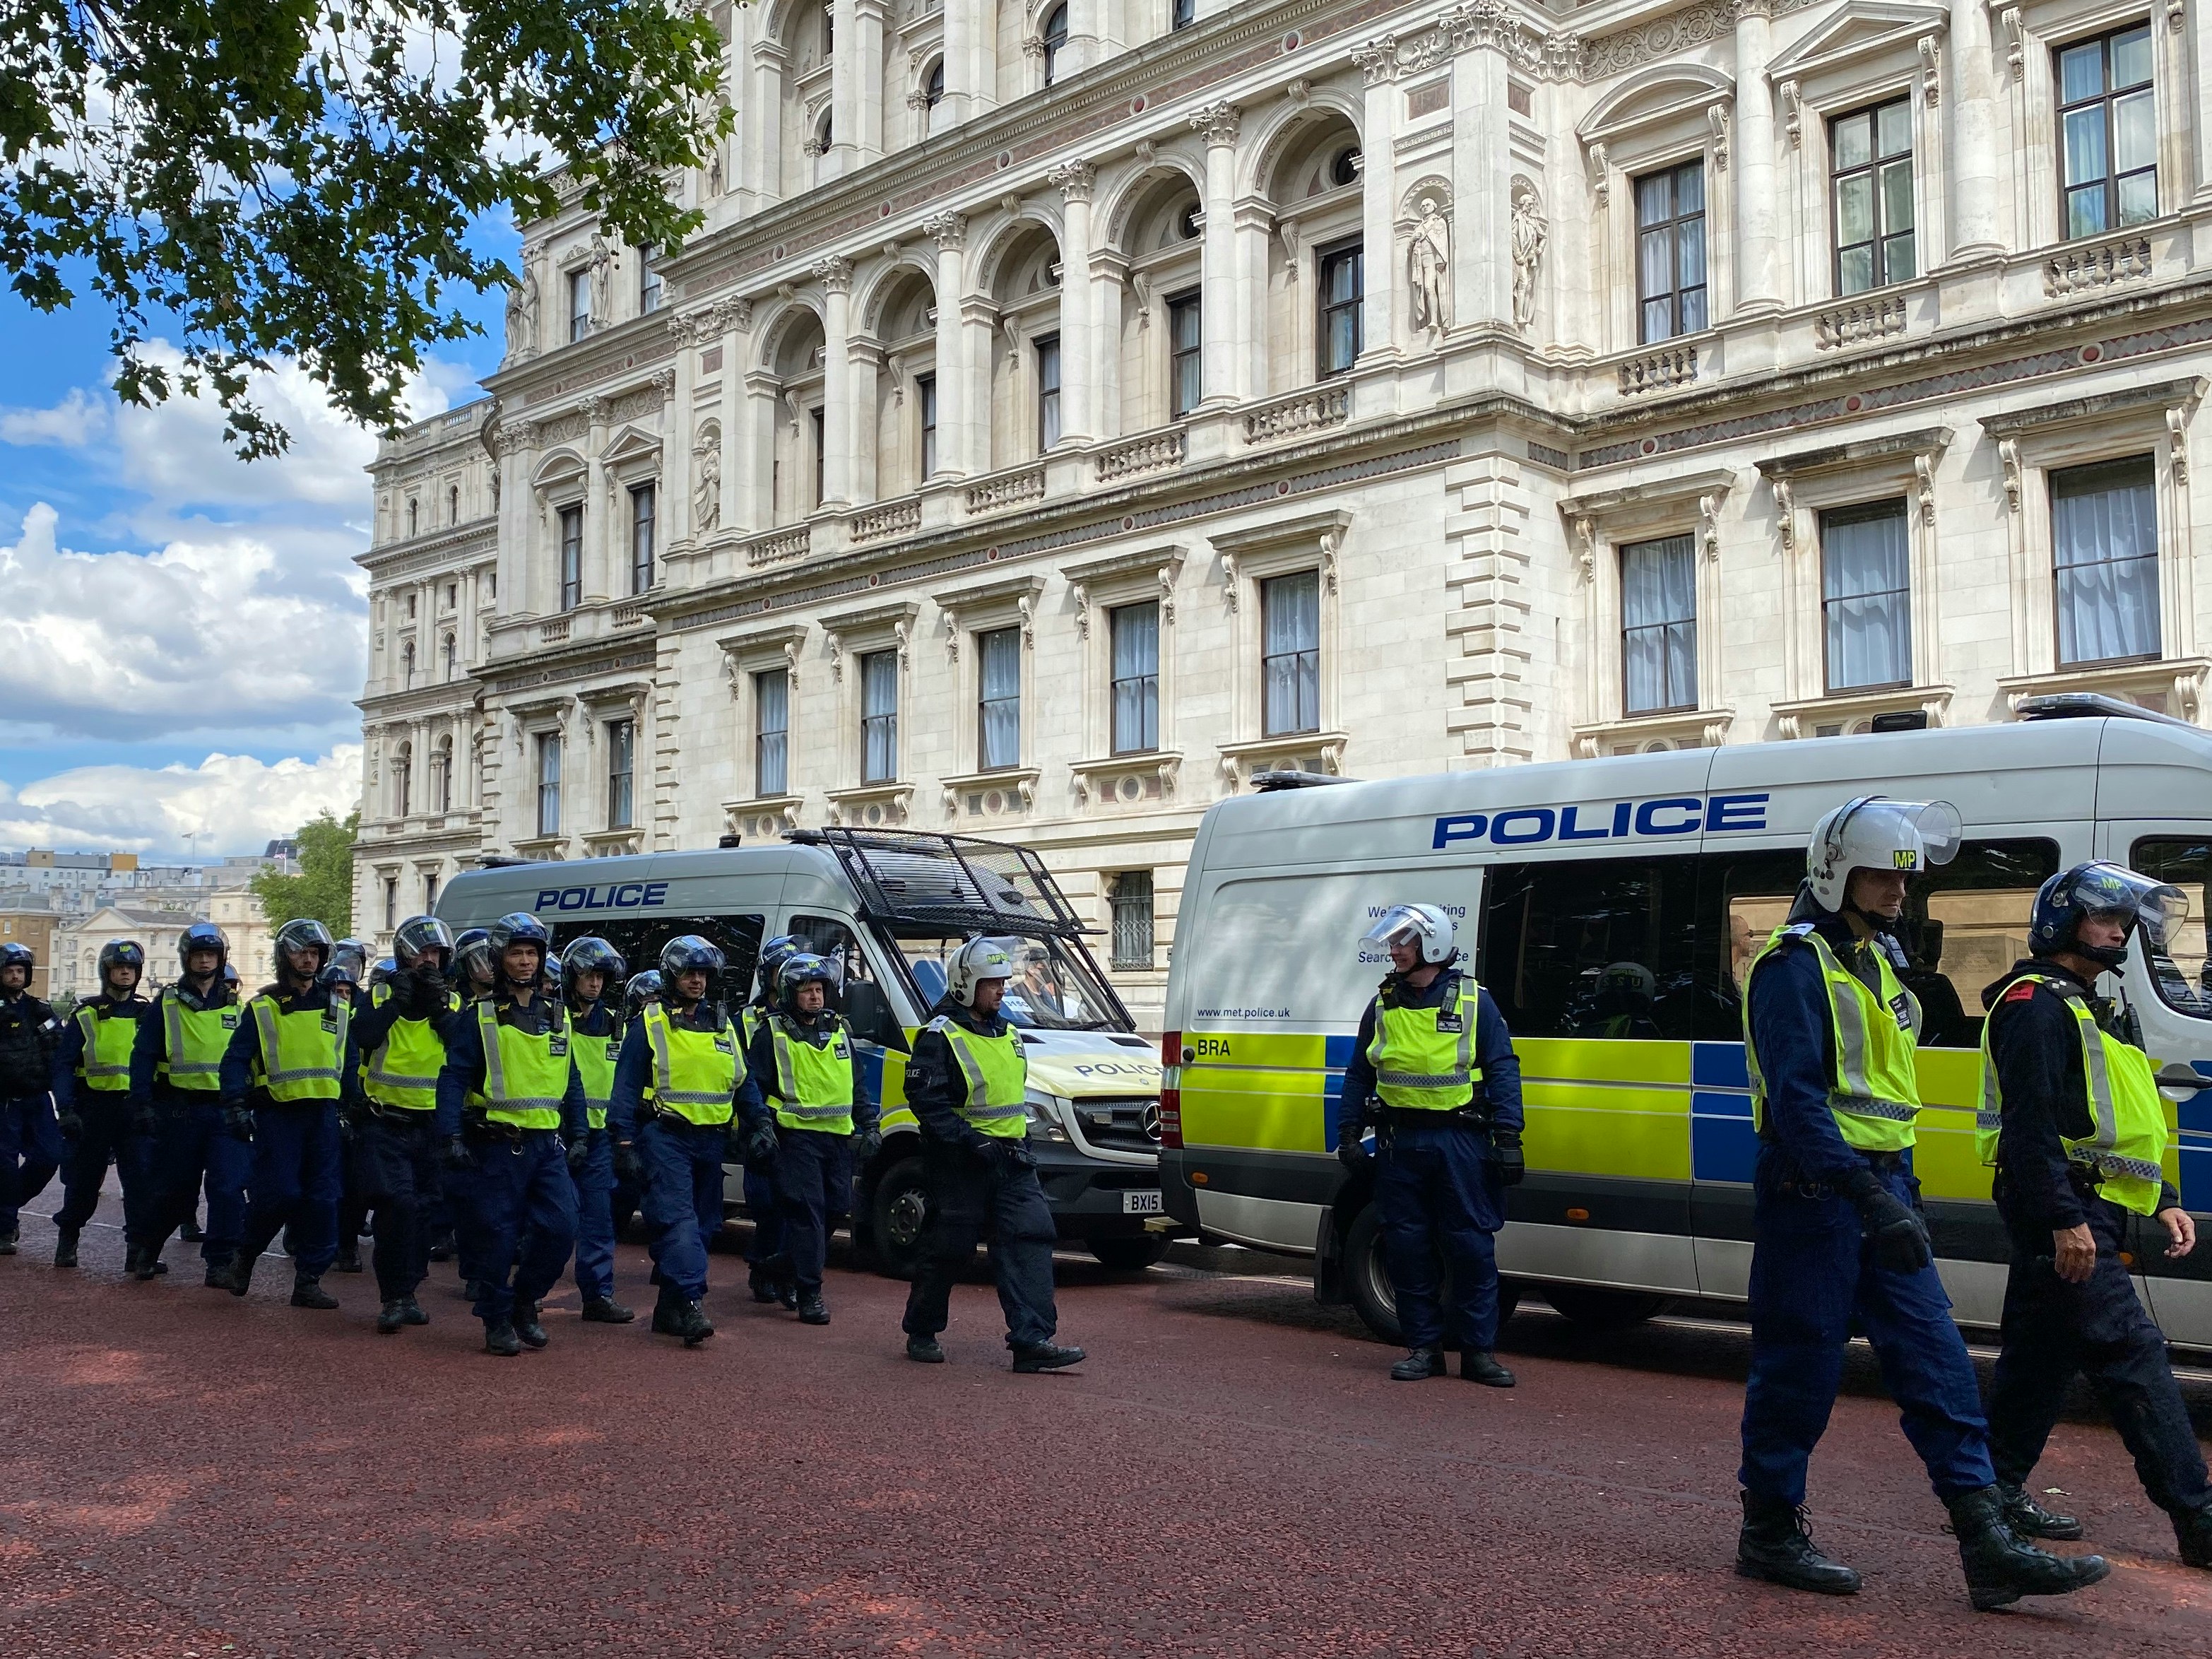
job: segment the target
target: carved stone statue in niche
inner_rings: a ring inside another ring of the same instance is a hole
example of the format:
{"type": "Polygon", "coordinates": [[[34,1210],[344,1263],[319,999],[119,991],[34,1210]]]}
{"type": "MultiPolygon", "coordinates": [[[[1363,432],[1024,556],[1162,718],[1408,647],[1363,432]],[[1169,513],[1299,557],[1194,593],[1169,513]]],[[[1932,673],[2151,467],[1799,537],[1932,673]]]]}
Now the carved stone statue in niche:
{"type": "Polygon", "coordinates": [[[1535,315],[1537,285],[1548,236],[1548,225],[1539,204],[1534,185],[1527,179],[1517,179],[1513,187],[1511,210],[1511,250],[1513,264],[1513,319],[1516,328],[1525,332],[1530,328],[1535,315]]]}
{"type": "Polygon", "coordinates": [[[509,290],[506,307],[507,361],[517,363],[536,354],[538,337],[539,290],[533,266],[525,263],[520,283],[509,290]]]}
{"type": "Polygon", "coordinates": [[[721,471],[719,435],[712,426],[701,428],[693,448],[695,482],[693,502],[695,534],[705,535],[717,529],[720,524],[721,471]]]}
{"type": "Polygon", "coordinates": [[[1450,231],[1449,223],[1433,196],[1424,196],[1419,202],[1420,216],[1413,230],[1407,258],[1408,286],[1411,296],[1410,323],[1414,331],[1444,331],[1450,327],[1449,299],[1450,231]]]}
{"type": "Polygon", "coordinates": [[[595,234],[592,241],[590,259],[592,322],[594,327],[604,328],[611,324],[612,308],[611,295],[613,272],[613,255],[603,239],[595,234]]]}

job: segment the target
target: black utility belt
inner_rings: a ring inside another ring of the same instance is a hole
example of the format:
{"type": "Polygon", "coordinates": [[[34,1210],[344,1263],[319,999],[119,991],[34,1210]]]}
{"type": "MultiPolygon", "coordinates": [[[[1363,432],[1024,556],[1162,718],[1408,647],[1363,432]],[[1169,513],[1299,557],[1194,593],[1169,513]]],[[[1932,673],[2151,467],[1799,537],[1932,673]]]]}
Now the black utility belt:
{"type": "Polygon", "coordinates": [[[434,1117],[435,1107],[410,1108],[365,1098],[360,1103],[363,1115],[380,1121],[410,1126],[429,1124],[434,1117]]]}
{"type": "Polygon", "coordinates": [[[481,1118],[465,1119],[463,1129],[464,1139],[473,1141],[495,1141],[519,1144],[527,1133],[556,1133],[552,1129],[532,1130],[520,1125],[481,1118]]]}
{"type": "Polygon", "coordinates": [[[734,1109],[731,1118],[714,1122],[700,1123],[678,1112],[648,1103],[641,1103],[641,1114],[650,1121],[685,1127],[717,1129],[725,1128],[729,1122],[736,1121],[734,1109]]]}
{"type": "Polygon", "coordinates": [[[1472,1105],[1444,1110],[1395,1108],[1377,1102],[1370,1108],[1370,1120],[1378,1126],[1398,1127],[1444,1123],[1486,1133],[1495,1126],[1486,1109],[1472,1105]]]}

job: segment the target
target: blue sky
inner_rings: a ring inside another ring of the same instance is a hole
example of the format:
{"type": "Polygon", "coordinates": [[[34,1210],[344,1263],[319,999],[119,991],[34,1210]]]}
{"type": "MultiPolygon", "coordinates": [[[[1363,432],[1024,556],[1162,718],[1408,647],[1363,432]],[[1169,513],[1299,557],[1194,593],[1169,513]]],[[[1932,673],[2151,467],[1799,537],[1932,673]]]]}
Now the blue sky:
{"type": "MultiPolygon", "coordinates": [[[[365,580],[353,557],[367,546],[373,436],[337,417],[296,364],[276,363],[256,391],[295,437],[286,457],[247,465],[228,453],[216,409],[181,399],[152,410],[124,410],[110,392],[109,316],[94,304],[48,315],[0,293],[0,849],[247,852],[325,807],[343,814],[359,793],[358,696],[365,654],[365,580]]],[[[473,383],[496,365],[501,299],[474,296],[465,309],[487,331],[436,349],[412,398],[423,416],[480,395],[473,383]]],[[[516,238],[504,223],[480,229],[482,246],[512,258],[516,238]]]]}

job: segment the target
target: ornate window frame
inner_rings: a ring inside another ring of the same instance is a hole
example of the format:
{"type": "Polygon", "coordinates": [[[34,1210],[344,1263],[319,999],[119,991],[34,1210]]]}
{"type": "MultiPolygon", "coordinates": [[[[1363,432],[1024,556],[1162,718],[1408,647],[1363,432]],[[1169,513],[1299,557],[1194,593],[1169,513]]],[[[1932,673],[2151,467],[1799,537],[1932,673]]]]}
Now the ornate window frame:
{"type": "Polygon", "coordinates": [[[912,647],[921,602],[906,599],[819,617],[836,686],[836,732],[826,747],[833,756],[834,776],[848,781],[825,791],[832,822],[866,827],[895,826],[908,822],[915,786],[909,776],[913,724],[912,647]],[[898,668],[897,736],[892,780],[874,783],[862,783],[862,689],[858,661],[870,653],[896,651],[898,668]]]}
{"type": "Polygon", "coordinates": [[[948,821],[957,822],[969,795],[997,792],[1009,802],[1008,812],[1026,812],[1034,807],[1041,769],[1036,763],[1036,626],[1047,579],[1042,574],[1030,573],[1002,578],[934,596],[943,625],[952,691],[952,769],[940,777],[943,808],[948,821]],[[976,715],[980,690],[979,638],[982,634],[1011,628],[1020,630],[1019,742],[1016,765],[985,770],[981,769],[976,715]]]}
{"type": "Polygon", "coordinates": [[[1063,568],[1074,611],[1081,678],[1083,753],[1092,757],[1070,763],[1076,806],[1168,803],[1175,798],[1183,757],[1176,741],[1177,668],[1175,645],[1178,584],[1189,552],[1182,544],[1172,542],[1063,568]],[[1116,608],[1151,601],[1158,605],[1158,721],[1156,749],[1115,755],[1112,748],[1112,650],[1110,614],[1116,608]]]}
{"type": "Polygon", "coordinates": [[[800,726],[799,665],[811,628],[805,621],[722,636],[715,641],[731,690],[734,771],[738,779],[753,782],[754,791],[720,802],[730,831],[763,837],[797,829],[805,792],[798,765],[801,751],[796,740],[800,726]],[[781,669],[787,674],[786,788],[776,795],[759,794],[756,745],[757,717],[756,675],[781,669]]]}
{"type": "Polygon", "coordinates": [[[1219,778],[1225,793],[1237,793],[1254,774],[1280,766],[1302,765],[1340,776],[1349,736],[1341,727],[1340,694],[1340,557],[1355,517],[1348,509],[1332,508],[1211,535],[1208,539],[1220,557],[1231,641],[1231,740],[1218,744],[1219,778]],[[1262,584],[1273,578],[1311,570],[1317,574],[1318,601],[1317,731],[1269,737],[1262,734],[1262,584]]]}

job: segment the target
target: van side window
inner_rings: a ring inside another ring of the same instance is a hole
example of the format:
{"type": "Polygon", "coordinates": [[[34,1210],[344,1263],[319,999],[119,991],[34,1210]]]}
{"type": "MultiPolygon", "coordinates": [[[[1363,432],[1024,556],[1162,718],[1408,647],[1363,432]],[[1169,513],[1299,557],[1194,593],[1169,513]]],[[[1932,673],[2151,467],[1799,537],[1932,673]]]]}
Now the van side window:
{"type": "Polygon", "coordinates": [[[2139,872],[2180,887],[2190,901],[2190,913],[2167,955],[2152,954],[2147,959],[2161,1000],[2179,1012],[2197,1018],[2212,1018],[2212,978],[2208,978],[2206,903],[2212,896],[2212,836],[2145,838],[2134,842],[2129,862],[2139,872]]]}
{"type": "Polygon", "coordinates": [[[1516,1036],[1649,1039],[1690,1037],[1697,1027],[1700,991],[1693,973],[1696,859],[1577,860],[1495,867],[1487,884],[1478,972],[1516,1036]]]}
{"type": "Polygon", "coordinates": [[[836,1003],[850,1022],[854,1033],[863,1042],[887,1048],[905,1049],[906,1042],[890,1000],[876,981],[860,945],[848,925],[835,918],[803,915],[792,916],[787,932],[807,941],[811,951],[841,964],[844,984],[836,1003]]]}
{"type": "Polygon", "coordinates": [[[556,921],[552,925],[556,951],[581,936],[594,935],[604,938],[622,953],[629,974],[658,969],[661,951],[669,940],[692,933],[707,938],[723,951],[726,967],[718,991],[724,1005],[734,1010],[750,998],[765,920],[763,914],[699,916],[655,915],[650,919],[599,919],[556,921]]]}

